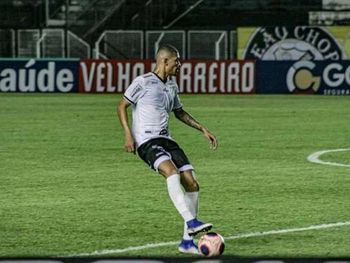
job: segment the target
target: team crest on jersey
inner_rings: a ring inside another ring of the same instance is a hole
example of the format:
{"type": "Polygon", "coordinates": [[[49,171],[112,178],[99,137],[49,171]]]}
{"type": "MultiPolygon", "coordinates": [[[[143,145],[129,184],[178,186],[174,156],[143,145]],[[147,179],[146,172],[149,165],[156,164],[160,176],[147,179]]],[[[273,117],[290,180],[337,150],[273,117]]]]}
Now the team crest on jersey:
{"type": "Polygon", "coordinates": [[[275,60],[332,60],[345,59],[345,55],[341,47],[333,37],[322,27],[314,27],[301,26],[297,27],[262,27],[258,28],[249,41],[244,53],[244,59],[275,60]]]}

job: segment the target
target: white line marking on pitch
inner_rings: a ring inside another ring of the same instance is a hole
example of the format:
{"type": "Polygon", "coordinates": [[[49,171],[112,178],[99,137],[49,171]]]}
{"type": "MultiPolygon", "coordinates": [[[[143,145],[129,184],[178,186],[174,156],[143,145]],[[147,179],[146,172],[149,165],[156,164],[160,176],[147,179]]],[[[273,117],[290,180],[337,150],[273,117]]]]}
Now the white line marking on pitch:
{"type": "Polygon", "coordinates": [[[307,160],[311,162],[320,164],[337,166],[346,167],[350,167],[350,164],[344,164],[332,162],[323,161],[319,159],[320,156],[326,153],[333,152],[350,151],[350,148],[345,148],[347,149],[340,149],[328,150],[318,151],[312,154],[307,157],[307,160]]]}
{"type": "MultiPolygon", "coordinates": [[[[263,232],[255,232],[225,237],[224,236],[225,240],[232,240],[248,238],[255,237],[267,236],[271,235],[298,232],[323,229],[339,227],[346,226],[350,226],[350,221],[342,222],[316,225],[312,225],[307,227],[295,228],[276,230],[267,231],[263,232]]],[[[108,249],[96,251],[89,253],[76,254],[67,256],[67,257],[93,256],[98,256],[110,254],[118,254],[131,251],[135,251],[142,250],[150,248],[156,248],[161,247],[178,245],[179,241],[172,241],[170,242],[156,243],[139,246],[133,246],[121,249],[108,249]]]]}

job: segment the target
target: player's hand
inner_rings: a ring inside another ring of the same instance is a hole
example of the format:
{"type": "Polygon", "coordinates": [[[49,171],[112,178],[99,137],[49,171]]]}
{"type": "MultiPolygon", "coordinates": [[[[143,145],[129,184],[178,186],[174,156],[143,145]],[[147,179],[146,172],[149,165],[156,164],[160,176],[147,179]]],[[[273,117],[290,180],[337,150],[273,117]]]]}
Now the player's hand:
{"type": "Polygon", "coordinates": [[[127,153],[132,153],[136,154],[135,149],[135,142],[132,136],[130,135],[129,135],[125,137],[125,146],[124,144],[125,151],[129,152],[127,153]]]}
{"type": "Polygon", "coordinates": [[[216,150],[218,146],[218,142],[214,134],[211,133],[208,129],[204,128],[203,127],[203,131],[204,135],[209,141],[211,145],[211,149],[216,150]]]}

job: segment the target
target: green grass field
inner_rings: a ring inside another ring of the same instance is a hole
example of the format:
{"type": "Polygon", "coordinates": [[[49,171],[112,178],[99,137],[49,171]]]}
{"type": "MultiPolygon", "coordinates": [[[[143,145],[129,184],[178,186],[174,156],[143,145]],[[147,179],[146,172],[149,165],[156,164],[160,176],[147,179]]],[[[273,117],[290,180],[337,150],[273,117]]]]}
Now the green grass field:
{"type": "MultiPolygon", "coordinates": [[[[90,254],[96,251],[111,250],[95,256],[111,257],[185,257],[178,253],[176,244],[182,237],[183,223],[168,197],[164,179],[148,168],[137,156],[125,153],[123,149],[123,135],[114,110],[121,95],[43,94],[0,94],[0,257],[42,257],[90,254]],[[142,247],[147,244],[155,244],[153,248],[142,247]]],[[[348,97],[308,96],[247,96],[185,95],[181,97],[186,110],[207,126],[219,139],[219,149],[212,151],[203,135],[172,117],[170,126],[173,136],[187,153],[196,170],[197,177],[201,186],[200,219],[214,223],[214,230],[226,237],[225,256],[272,257],[350,257],[350,199],[349,195],[350,177],[350,167],[341,167],[311,163],[306,160],[309,155],[320,150],[350,148],[350,101],[348,97]],[[274,234],[244,236],[250,233],[277,230],[288,230],[301,227],[303,230],[274,234]],[[307,227],[343,222],[345,225],[328,225],[324,228],[315,229],[307,227]]],[[[326,153],[319,158],[325,161],[350,165],[350,151],[326,153]]]]}

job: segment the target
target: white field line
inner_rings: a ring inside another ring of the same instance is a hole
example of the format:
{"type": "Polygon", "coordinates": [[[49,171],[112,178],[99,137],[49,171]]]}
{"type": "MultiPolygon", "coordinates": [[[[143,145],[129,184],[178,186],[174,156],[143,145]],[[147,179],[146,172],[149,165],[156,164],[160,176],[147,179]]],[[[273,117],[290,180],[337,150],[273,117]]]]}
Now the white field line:
{"type": "Polygon", "coordinates": [[[347,149],[340,149],[328,150],[318,151],[314,153],[313,153],[307,157],[307,160],[314,163],[326,165],[340,166],[343,167],[350,167],[350,164],[342,164],[340,163],[323,161],[319,159],[320,156],[326,153],[333,152],[350,151],[350,148],[345,148],[347,149]]]}
{"type": "MultiPolygon", "coordinates": [[[[325,229],[346,226],[350,226],[350,221],[342,222],[324,224],[307,226],[307,227],[285,229],[260,232],[256,232],[241,234],[231,236],[223,237],[227,240],[245,239],[246,238],[266,236],[280,234],[299,232],[305,231],[325,229]]],[[[173,246],[177,245],[180,241],[172,241],[168,242],[148,244],[139,246],[132,246],[120,249],[108,249],[96,251],[89,253],[75,254],[62,257],[71,257],[92,256],[97,256],[113,254],[118,254],[131,251],[135,251],[147,249],[151,248],[155,248],[169,246],[173,246]]]]}

